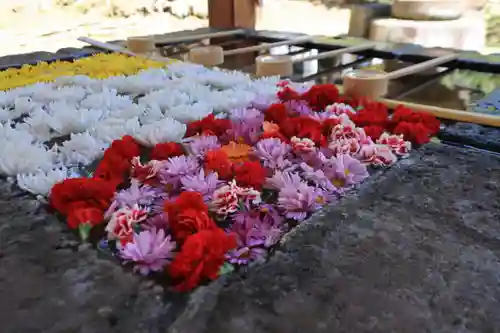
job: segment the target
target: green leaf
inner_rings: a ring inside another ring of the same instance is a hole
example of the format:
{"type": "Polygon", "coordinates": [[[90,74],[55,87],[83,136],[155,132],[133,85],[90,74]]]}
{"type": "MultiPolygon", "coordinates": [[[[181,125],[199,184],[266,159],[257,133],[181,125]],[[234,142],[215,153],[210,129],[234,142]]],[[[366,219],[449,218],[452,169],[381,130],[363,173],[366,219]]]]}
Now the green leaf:
{"type": "Polygon", "coordinates": [[[221,276],[227,274],[228,274],[234,271],[235,269],[233,265],[227,262],[220,267],[218,275],[221,276]]]}
{"type": "Polygon", "coordinates": [[[84,223],[79,225],[78,229],[80,237],[83,242],[87,241],[89,237],[90,231],[92,229],[92,225],[89,223],[84,223]]]}
{"type": "Polygon", "coordinates": [[[442,143],[440,139],[437,137],[431,137],[430,140],[430,142],[440,144],[442,143]]]}

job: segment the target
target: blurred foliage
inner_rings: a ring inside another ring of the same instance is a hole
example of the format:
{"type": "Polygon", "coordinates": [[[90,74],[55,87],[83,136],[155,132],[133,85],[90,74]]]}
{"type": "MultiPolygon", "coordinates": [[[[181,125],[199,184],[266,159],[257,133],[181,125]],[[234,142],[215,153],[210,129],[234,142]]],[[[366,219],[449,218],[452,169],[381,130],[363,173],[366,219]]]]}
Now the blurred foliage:
{"type": "Polygon", "coordinates": [[[496,47],[500,46],[500,3],[497,2],[495,3],[491,1],[487,4],[485,11],[485,18],[487,22],[487,42],[488,46],[492,46],[496,47]]]}
{"type": "Polygon", "coordinates": [[[441,80],[442,84],[451,89],[457,86],[463,88],[474,90],[479,90],[484,94],[488,94],[492,92],[495,88],[500,87],[500,75],[497,74],[483,73],[466,70],[457,70],[452,73],[446,76],[441,80]]]}

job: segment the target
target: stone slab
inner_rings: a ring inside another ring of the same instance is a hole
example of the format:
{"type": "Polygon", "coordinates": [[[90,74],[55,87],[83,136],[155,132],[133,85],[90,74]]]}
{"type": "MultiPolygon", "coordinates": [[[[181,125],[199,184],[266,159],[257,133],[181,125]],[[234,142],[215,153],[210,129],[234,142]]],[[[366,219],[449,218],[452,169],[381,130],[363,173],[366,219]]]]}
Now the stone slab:
{"type": "Polygon", "coordinates": [[[3,180],[0,184],[0,314],[1,332],[10,333],[105,333],[109,332],[132,333],[163,333],[187,302],[187,296],[176,294],[170,294],[161,287],[130,272],[125,271],[118,263],[108,258],[102,258],[96,250],[80,244],[74,234],[70,233],[62,222],[43,210],[37,201],[13,188],[3,180]]]}
{"type": "Polygon", "coordinates": [[[338,205],[318,215],[293,233],[284,245],[269,262],[244,274],[232,277],[219,293],[208,298],[209,302],[194,319],[169,331],[179,333],[245,333],[346,332],[353,333],[417,333],[498,332],[500,325],[500,234],[498,226],[500,216],[500,158],[492,155],[473,153],[467,150],[431,144],[416,153],[408,160],[384,173],[358,194],[347,198],[338,205]]]}
{"type": "Polygon", "coordinates": [[[438,47],[464,50],[481,51],[485,45],[486,26],[482,14],[474,12],[470,12],[460,19],[448,21],[423,21],[403,20],[394,18],[378,19],[372,21],[370,32],[370,39],[376,41],[382,42],[399,43],[418,44],[425,47],[438,47]]]}
{"type": "Polygon", "coordinates": [[[488,127],[475,124],[465,123],[457,123],[446,127],[440,131],[439,136],[441,140],[453,142],[478,148],[500,153],[500,129],[498,128],[488,127]]]}

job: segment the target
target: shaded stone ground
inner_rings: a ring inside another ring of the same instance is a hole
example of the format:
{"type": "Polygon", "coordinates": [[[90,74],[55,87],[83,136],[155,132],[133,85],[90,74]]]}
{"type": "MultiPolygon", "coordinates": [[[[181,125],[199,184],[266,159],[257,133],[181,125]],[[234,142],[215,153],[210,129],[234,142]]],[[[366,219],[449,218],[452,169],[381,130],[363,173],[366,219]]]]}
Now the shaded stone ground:
{"type": "Polygon", "coordinates": [[[363,186],[361,191],[315,217],[292,234],[270,262],[198,290],[190,296],[175,295],[124,270],[94,250],[77,244],[75,237],[58,221],[41,210],[36,201],[3,183],[0,192],[0,322],[4,333],[42,332],[46,333],[167,332],[191,333],[212,332],[224,333],[365,332],[430,332],[434,333],[479,332],[498,332],[500,325],[500,230],[500,158],[446,146],[429,145],[399,165],[379,175],[363,186]]]}

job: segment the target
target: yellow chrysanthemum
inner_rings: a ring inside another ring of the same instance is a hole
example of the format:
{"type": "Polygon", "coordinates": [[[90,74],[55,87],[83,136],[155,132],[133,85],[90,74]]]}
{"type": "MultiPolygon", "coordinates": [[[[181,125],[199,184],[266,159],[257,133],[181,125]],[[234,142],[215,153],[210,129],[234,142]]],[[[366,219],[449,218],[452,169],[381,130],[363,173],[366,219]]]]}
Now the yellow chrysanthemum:
{"type": "Polygon", "coordinates": [[[164,67],[166,63],[139,57],[131,57],[120,54],[99,54],[92,56],[76,60],[72,62],[57,61],[51,63],[41,62],[36,65],[25,65],[18,69],[9,69],[0,72],[0,90],[5,90],[41,82],[49,82],[53,81],[59,77],[65,76],[84,75],[98,79],[103,79],[111,76],[126,75],[133,75],[142,70],[150,68],[159,68],[164,67]]]}

